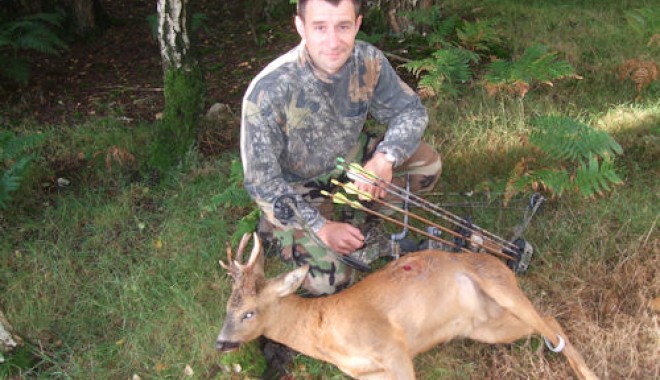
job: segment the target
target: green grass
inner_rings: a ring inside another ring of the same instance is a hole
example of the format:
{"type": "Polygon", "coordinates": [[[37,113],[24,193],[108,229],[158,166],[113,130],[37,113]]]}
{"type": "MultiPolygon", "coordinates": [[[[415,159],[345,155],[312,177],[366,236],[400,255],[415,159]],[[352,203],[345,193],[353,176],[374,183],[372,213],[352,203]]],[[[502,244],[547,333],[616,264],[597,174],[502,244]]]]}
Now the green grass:
{"type": "MultiPolygon", "coordinates": [[[[38,151],[40,158],[11,208],[0,213],[0,305],[27,345],[0,368],[0,377],[20,374],[27,378],[126,379],[138,374],[142,379],[183,378],[187,365],[195,372],[192,378],[257,378],[265,366],[256,342],[224,357],[214,351],[214,341],[222,322],[231,283],[217,263],[244,209],[205,211],[212,198],[227,186],[230,156],[204,159],[191,155],[183,166],[159,181],[143,168],[150,125],[129,129],[110,119],[99,119],[77,127],[35,125],[28,120],[12,122],[19,131],[48,131],[54,137],[38,151]],[[133,161],[109,154],[114,146],[133,156],[133,161]],[[58,176],[72,180],[68,188],[54,185],[58,176]]],[[[523,100],[506,96],[491,98],[476,84],[459,98],[430,105],[431,122],[425,139],[440,150],[445,164],[438,191],[469,191],[485,180],[504,179],[521,155],[521,140],[529,130],[528,121],[535,116],[553,113],[569,116],[611,133],[625,150],[616,165],[626,182],[602,198],[583,199],[571,193],[547,203],[525,236],[537,249],[530,273],[520,278],[523,289],[541,310],[556,315],[593,369],[604,378],[648,379],[658,374],[657,329],[648,301],[660,296],[658,236],[660,151],[660,99],[657,81],[639,97],[632,82],[619,81],[615,70],[628,58],[645,57],[660,62],[657,50],[650,49],[630,31],[623,14],[627,10],[653,5],[648,1],[443,1],[446,14],[495,19],[513,55],[540,41],[563,54],[584,78],[533,89],[523,100]]],[[[509,346],[492,346],[457,340],[415,358],[419,379],[478,379],[482,378],[553,379],[573,376],[562,356],[540,353],[537,337],[509,346]]],[[[335,367],[300,355],[295,362],[297,378],[346,379],[335,367]]],[[[267,269],[271,276],[282,271],[284,266],[273,261],[267,269]]],[[[498,221],[484,218],[483,228],[498,229],[498,221]]]]}

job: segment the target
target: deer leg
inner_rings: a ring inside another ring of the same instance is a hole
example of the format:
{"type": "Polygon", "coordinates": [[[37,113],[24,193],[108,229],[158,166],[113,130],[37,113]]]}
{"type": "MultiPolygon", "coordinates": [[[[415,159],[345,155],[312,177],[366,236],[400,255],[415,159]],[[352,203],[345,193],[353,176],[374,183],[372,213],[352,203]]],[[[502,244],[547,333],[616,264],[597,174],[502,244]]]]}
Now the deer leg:
{"type": "Polygon", "coordinates": [[[468,337],[471,339],[490,344],[503,343],[511,343],[523,337],[530,335],[534,333],[534,329],[510,313],[503,310],[502,315],[498,317],[490,318],[480,325],[475,327],[470,333],[468,337]]]}
{"type": "MultiPolygon", "coordinates": [[[[499,318],[495,317],[493,325],[502,327],[502,323],[511,323],[511,328],[505,328],[499,335],[503,338],[506,334],[510,334],[509,338],[514,337],[517,333],[528,332],[527,334],[520,334],[518,338],[535,332],[539,333],[549,340],[555,348],[560,345],[560,336],[564,341],[565,346],[563,352],[579,379],[594,380],[598,378],[588,367],[579,352],[571,345],[561,327],[554,318],[548,317],[544,320],[535,309],[533,305],[520,289],[512,273],[508,279],[499,278],[493,281],[488,281],[478,276],[469,276],[482,291],[501,307],[508,311],[499,318]]],[[[488,322],[474,331],[481,338],[495,337],[499,334],[487,326],[488,322]]],[[[477,338],[473,339],[482,340],[477,338]]]]}
{"type": "Polygon", "coordinates": [[[582,356],[575,348],[568,339],[562,328],[554,317],[549,316],[545,318],[546,323],[561,334],[564,338],[565,342],[565,347],[562,352],[565,356],[569,363],[576,373],[581,379],[592,380],[598,380],[598,376],[588,367],[582,356]]]}
{"type": "Polygon", "coordinates": [[[529,300],[518,286],[513,273],[506,273],[505,277],[496,277],[490,282],[486,276],[474,275],[470,274],[470,278],[478,287],[482,292],[493,300],[501,307],[516,317],[529,326],[532,330],[540,334],[550,340],[554,347],[559,346],[560,342],[557,334],[562,331],[556,331],[546,323],[529,300]]]}

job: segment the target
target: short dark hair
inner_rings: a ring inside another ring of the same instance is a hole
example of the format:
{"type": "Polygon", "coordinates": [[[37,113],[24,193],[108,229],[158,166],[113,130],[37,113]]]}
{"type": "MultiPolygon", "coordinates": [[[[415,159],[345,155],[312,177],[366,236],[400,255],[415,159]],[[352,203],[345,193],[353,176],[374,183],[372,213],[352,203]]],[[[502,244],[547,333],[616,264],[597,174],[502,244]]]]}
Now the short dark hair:
{"type": "MultiPolygon", "coordinates": [[[[308,0],[298,0],[297,3],[297,13],[299,17],[304,20],[304,15],[306,6],[308,2],[308,0]]],[[[356,17],[360,14],[360,10],[362,2],[361,0],[352,0],[355,9],[356,17]]],[[[343,0],[323,0],[330,3],[336,6],[343,0]]]]}

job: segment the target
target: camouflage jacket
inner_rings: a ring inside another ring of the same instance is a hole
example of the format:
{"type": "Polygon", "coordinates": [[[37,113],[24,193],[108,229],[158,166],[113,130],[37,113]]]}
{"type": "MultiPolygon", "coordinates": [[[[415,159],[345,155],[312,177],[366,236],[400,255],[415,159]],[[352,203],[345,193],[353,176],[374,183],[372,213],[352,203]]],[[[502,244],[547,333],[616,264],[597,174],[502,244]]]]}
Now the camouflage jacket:
{"type": "MultiPolygon", "coordinates": [[[[426,109],[412,89],[401,80],[381,51],[366,43],[357,40],[353,53],[344,66],[335,75],[327,75],[315,69],[302,43],[270,64],[251,82],[243,99],[240,144],[242,161],[244,168],[244,184],[248,192],[268,218],[272,221],[273,203],[282,194],[296,194],[294,184],[307,182],[326,175],[335,168],[337,157],[345,157],[356,145],[369,113],[378,123],[388,126],[384,138],[376,151],[390,154],[396,159],[395,166],[400,164],[413,154],[420,142],[428,121],[426,109]]],[[[302,202],[298,207],[310,227],[316,232],[326,221],[313,206],[302,202]]]]}

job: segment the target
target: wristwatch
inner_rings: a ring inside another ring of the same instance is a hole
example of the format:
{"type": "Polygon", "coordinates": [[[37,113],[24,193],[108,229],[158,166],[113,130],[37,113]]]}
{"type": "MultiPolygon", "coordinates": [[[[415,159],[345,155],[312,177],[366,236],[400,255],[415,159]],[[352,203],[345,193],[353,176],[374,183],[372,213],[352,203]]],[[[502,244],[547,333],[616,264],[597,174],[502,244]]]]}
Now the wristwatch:
{"type": "Polygon", "coordinates": [[[394,166],[396,162],[396,157],[392,154],[388,152],[385,152],[384,154],[384,158],[394,166]]]}

